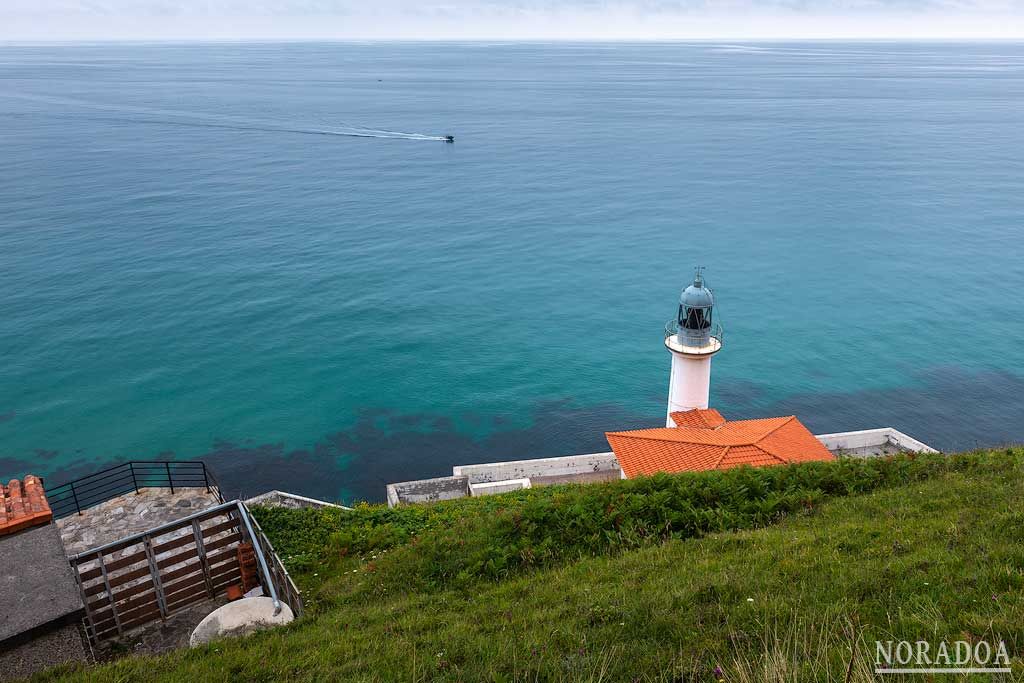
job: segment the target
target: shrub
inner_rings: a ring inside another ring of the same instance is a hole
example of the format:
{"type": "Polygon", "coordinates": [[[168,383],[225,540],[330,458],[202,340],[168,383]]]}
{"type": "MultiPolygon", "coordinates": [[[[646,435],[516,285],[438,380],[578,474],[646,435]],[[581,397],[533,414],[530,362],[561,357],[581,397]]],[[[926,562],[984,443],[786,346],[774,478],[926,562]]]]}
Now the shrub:
{"type": "MultiPolygon", "coordinates": [[[[351,512],[260,510],[255,513],[281,554],[296,567],[314,557],[342,556],[394,549],[374,562],[374,588],[379,590],[441,588],[486,579],[499,579],[529,568],[548,566],[586,555],[608,554],[674,539],[698,537],[708,533],[765,526],[789,514],[808,512],[829,497],[853,495],[930,478],[948,471],[977,468],[980,454],[953,456],[911,454],[885,458],[847,459],[787,466],[651,476],[611,483],[546,487],[493,496],[390,509],[380,505],[361,505],[351,512]]],[[[993,467],[992,457],[987,455],[986,467],[993,467]]],[[[1005,458],[1005,466],[1012,467],[1012,458],[1005,458]]]]}

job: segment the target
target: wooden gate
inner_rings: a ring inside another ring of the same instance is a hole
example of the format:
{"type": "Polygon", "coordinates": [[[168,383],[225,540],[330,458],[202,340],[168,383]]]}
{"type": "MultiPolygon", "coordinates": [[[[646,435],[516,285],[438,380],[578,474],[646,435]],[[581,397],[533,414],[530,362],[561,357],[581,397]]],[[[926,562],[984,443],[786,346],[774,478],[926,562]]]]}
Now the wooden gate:
{"type": "Polygon", "coordinates": [[[90,550],[71,558],[86,607],[87,632],[94,645],[118,637],[131,630],[162,619],[188,606],[223,595],[229,586],[239,583],[241,578],[237,548],[243,542],[252,543],[258,552],[260,581],[266,593],[276,600],[282,595],[297,617],[302,613],[301,595],[266,538],[240,501],[232,501],[131,537],[90,550]]]}

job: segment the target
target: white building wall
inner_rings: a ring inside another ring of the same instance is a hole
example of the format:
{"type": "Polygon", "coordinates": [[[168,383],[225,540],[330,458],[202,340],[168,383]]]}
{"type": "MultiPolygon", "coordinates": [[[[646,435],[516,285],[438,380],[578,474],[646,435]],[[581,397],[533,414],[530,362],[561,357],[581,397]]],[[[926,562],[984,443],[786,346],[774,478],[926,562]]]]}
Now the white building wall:
{"type": "Polygon", "coordinates": [[[711,366],[711,355],[701,356],[688,356],[672,351],[668,408],[666,418],[666,427],[676,427],[669,415],[674,412],[708,408],[711,366]]]}

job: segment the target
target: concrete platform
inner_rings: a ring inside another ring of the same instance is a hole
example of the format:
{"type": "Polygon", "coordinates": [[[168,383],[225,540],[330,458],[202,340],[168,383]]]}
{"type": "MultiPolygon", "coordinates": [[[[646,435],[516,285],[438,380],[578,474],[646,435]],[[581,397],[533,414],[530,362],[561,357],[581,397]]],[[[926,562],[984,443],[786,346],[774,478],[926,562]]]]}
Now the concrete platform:
{"type": "Polygon", "coordinates": [[[125,494],[83,511],[82,515],[74,514],[56,521],[68,555],[73,556],[96,547],[140,533],[216,505],[220,502],[216,493],[207,492],[206,488],[180,488],[171,493],[169,488],[142,488],[138,494],[132,493],[125,494]]]}
{"type": "Polygon", "coordinates": [[[60,536],[55,525],[50,523],[0,538],[0,643],[41,626],[62,620],[67,623],[82,619],[84,608],[75,577],[66,557],[60,536]]]}
{"type": "Polygon", "coordinates": [[[452,467],[454,476],[387,484],[387,501],[390,508],[400,504],[431,502],[465,497],[471,495],[486,495],[498,492],[538,486],[568,483],[588,483],[621,479],[621,470],[613,451],[557,457],[474,464],[452,467]],[[495,486],[480,486],[488,484],[495,486]]]}
{"type": "Polygon", "coordinates": [[[50,666],[67,663],[88,661],[89,657],[79,626],[84,615],[84,608],[73,572],[66,558],[61,538],[54,523],[42,525],[0,538],[0,681],[24,677],[50,666]]]}
{"type": "Polygon", "coordinates": [[[938,451],[910,436],[891,427],[815,435],[818,440],[835,455],[845,457],[876,457],[896,454],[903,452],[937,453],[938,451]]]}

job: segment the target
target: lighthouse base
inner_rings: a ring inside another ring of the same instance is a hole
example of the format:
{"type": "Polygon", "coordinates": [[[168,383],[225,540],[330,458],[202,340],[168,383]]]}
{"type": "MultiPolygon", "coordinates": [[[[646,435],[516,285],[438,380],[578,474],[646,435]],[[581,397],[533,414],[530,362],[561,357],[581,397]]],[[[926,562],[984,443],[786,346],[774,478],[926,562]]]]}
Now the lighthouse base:
{"type": "Polygon", "coordinates": [[[673,351],[672,359],[666,427],[676,427],[670,416],[674,412],[708,408],[709,400],[711,360],[712,355],[687,355],[673,351]]]}

